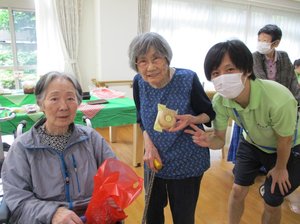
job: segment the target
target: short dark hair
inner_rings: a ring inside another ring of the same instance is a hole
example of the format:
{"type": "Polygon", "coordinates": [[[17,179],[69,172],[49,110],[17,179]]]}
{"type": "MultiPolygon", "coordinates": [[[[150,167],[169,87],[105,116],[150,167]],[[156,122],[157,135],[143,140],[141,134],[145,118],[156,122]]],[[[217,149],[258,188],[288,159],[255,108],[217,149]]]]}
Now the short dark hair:
{"type": "Polygon", "coordinates": [[[57,78],[61,78],[70,81],[73,85],[76,91],[76,94],[78,105],[82,102],[82,89],[79,83],[75,77],[71,75],[66,73],[62,73],[55,71],[51,71],[41,77],[37,83],[35,87],[35,92],[37,103],[40,107],[42,104],[43,99],[44,101],[45,95],[45,91],[51,82],[57,78]]]}
{"type": "Polygon", "coordinates": [[[296,59],[298,60],[295,60],[293,65],[295,66],[293,67],[297,67],[300,66],[300,59],[296,59]]]}
{"type": "Polygon", "coordinates": [[[211,81],[211,74],[213,70],[217,69],[220,65],[225,54],[228,53],[229,56],[233,64],[239,69],[244,72],[251,73],[250,78],[254,80],[255,76],[253,72],[253,61],[252,54],[245,44],[242,41],[238,40],[227,40],[229,41],[217,43],[212,47],[211,47],[206,56],[204,62],[204,69],[207,80],[211,81]]]}
{"type": "Polygon", "coordinates": [[[258,35],[261,35],[259,34],[264,33],[270,35],[272,38],[272,42],[276,41],[277,40],[281,40],[282,36],[282,32],[280,28],[276,25],[272,24],[267,24],[258,31],[258,35]]]}

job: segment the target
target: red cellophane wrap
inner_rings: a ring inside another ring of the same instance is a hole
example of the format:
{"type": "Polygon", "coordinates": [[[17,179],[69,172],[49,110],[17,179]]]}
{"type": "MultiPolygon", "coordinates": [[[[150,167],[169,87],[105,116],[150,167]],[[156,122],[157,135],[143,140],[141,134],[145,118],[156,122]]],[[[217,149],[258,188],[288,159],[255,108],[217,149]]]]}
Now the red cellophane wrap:
{"type": "Polygon", "coordinates": [[[111,159],[106,160],[99,168],[97,173],[94,178],[94,189],[92,197],[85,214],[88,224],[110,224],[115,223],[122,220],[126,218],[127,216],[123,210],[119,211],[115,208],[111,207],[107,202],[107,198],[111,197],[120,208],[124,209],[130,205],[134,200],[141,192],[143,187],[143,179],[137,176],[135,172],[126,164],[116,159],[111,159]]]}

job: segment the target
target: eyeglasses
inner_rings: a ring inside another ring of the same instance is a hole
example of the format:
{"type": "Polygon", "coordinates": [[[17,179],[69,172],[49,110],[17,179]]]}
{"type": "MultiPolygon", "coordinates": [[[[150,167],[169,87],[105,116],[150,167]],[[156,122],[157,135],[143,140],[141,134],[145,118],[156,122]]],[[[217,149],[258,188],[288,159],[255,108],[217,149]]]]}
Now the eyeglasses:
{"type": "Polygon", "coordinates": [[[148,67],[150,63],[156,66],[157,66],[161,65],[164,61],[165,57],[160,56],[156,56],[149,60],[145,59],[136,60],[138,61],[135,64],[141,69],[147,68],[148,67]]]}

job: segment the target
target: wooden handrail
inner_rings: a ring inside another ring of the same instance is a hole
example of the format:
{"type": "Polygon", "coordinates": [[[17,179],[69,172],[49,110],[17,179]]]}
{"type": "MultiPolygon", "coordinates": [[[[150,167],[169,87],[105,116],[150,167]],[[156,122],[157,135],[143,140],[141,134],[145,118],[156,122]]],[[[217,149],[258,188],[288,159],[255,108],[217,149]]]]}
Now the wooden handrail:
{"type": "Polygon", "coordinates": [[[107,88],[112,85],[129,85],[131,89],[132,88],[133,82],[132,80],[115,80],[99,81],[95,80],[97,79],[92,79],[92,83],[97,87],[105,87],[107,88]]]}

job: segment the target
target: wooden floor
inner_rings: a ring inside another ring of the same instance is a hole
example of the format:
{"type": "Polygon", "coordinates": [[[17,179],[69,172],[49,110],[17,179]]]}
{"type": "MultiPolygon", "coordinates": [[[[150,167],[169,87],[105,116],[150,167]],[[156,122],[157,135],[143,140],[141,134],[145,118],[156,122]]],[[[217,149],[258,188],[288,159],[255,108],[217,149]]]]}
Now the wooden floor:
{"type": "MultiPolygon", "coordinates": [[[[220,151],[211,151],[211,167],[205,174],[202,181],[199,199],[196,211],[196,224],[223,224],[227,223],[227,202],[233,180],[232,169],[233,168],[232,163],[222,159],[220,151]]],[[[126,163],[131,166],[139,176],[143,177],[143,167],[132,167],[132,130],[132,126],[125,126],[117,128],[117,143],[112,143],[111,145],[114,151],[119,158],[126,163]]],[[[264,176],[259,176],[253,186],[252,185],[246,200],[245,211],[240,224],[259,224],[261,215],[263,210],[263,202],[258,192],[258,188],[264,180],[264,176]]],[[[144,205],[144,191],[125,211],[128,216],[124,223],[128,224],[140,224],[142,217],[144,205]]],[[[300,224],[300,214],[291,211],[289,202],[287,199],[282,206],[282,224],[300,224]]],[[[166,218],[166,224],[171,224],[172,222],[171,214],[168,206],[165,210],[166,218]]],[[[100,134],[106,139],[108,140],[108,128],[97,129],[100,134]]],[[[296,192],[297,206],[300,207],[300,188],[296,192]]]]}

